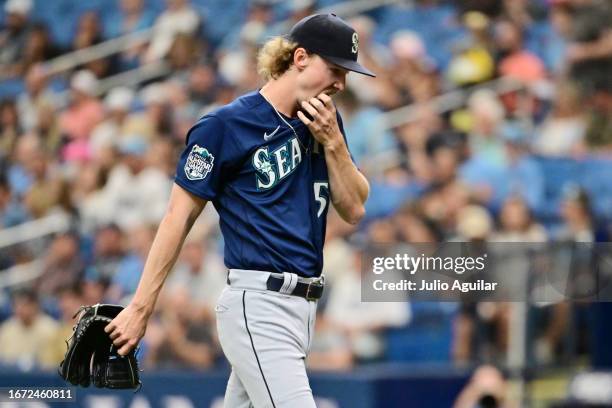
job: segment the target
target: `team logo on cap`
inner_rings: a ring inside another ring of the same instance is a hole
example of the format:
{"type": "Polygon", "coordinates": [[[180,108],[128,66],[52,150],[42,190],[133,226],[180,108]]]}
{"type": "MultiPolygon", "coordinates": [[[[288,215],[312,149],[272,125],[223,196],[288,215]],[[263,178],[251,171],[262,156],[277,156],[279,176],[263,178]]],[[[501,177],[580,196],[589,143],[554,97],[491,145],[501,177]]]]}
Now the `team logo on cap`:
{"type": "Polygon", "coordinates": [[[354,32],[352,36],[352,46],[351,50],[353,54],[357,54],[359,45],[359,41],[357,32],[354,32]]]}
{"type": "Polygon", "coordinates": [[[205,178],[213,168],[214,156],[205,148],[201,147],[195,144],[189,154],[184,167],[185,174],[189,180],[200,180],[205,178]]]}

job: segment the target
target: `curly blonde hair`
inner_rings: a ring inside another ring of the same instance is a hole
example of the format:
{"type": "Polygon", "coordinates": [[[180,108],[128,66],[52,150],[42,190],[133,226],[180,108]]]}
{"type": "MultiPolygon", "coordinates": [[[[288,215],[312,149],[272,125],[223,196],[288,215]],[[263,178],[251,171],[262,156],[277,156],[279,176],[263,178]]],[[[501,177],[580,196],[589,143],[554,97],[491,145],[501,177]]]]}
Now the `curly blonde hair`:
{"type": "Polygon", "coordinates": [[[293,61],[293,57],[294,51],[298,48],[298,44],[283,37],[274,37],[266,42],[259,51],[257,58],[257,65],[258,73],[267,80],[276,79],[289,69],[293,61]]]}

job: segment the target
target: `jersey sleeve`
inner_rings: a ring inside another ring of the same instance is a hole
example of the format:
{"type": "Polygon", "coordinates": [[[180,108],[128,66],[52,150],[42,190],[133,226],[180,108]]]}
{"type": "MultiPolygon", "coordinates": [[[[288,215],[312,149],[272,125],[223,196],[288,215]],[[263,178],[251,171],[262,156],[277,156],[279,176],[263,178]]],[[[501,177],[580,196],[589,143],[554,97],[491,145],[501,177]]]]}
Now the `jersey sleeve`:
{"type": "Polygon", "coordinates": [[[356,163],[352,153],[350,150],[345,131],[343,124],[343,121],[339,112],[336,112],[337,120],[339,127],[340,130],[343,136],[344,140],[345,143],[349,152],[350,157],[354,165],[355,164],[356,166],[356,163]]]}
{"type": "Polygon", "coordinates": [[[217,116],[205,116],[196,123],[189,131],[186,138],[186,147],[182,153],[176,169],[175,183],[198,197],[208,200],[214,200],[223,188],[225,174],[235,163],[239,152],[227,128],[217,116]]]}

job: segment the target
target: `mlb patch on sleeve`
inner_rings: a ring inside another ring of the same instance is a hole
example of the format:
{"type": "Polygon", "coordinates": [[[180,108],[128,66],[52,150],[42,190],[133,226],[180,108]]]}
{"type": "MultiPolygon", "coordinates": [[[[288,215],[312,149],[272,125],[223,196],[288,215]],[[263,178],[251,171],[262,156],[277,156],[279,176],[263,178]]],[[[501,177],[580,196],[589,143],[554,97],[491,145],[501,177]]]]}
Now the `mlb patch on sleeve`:
{"type": "Polygon", "coordinates": [[[202,180],[209,174],[213,167],[214,163],[214,157],[207,149],[195,144],[191,150],[186,161],[184,169],[186,176],[189,180],[202,180]]]}

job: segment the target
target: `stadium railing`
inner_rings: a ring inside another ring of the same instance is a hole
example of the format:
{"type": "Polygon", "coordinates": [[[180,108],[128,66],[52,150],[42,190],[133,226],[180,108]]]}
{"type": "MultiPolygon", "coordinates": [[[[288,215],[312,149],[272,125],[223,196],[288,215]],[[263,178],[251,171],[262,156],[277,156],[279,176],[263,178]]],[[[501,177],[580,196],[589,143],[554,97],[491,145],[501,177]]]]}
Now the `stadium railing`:
{"type": "MultiPolygon", "coordinates": [[[[69,230],[72,221],[68,215],[61,213],[55,213],[36,220],[29,221],[13,227],[0,230],[0,251],[9,251],[14,247],[21,244],[39,239],[69,230]]],[[[43,271],[41,258],[23,264],[19,264],[0,271],[0,289],[8,289],[20,286],[37,278],[43,271]]]]}
{"type": "MultiPolygon", "coordinates": [[[[154,33],[155,27],[152,27],[111,39],[95,45],[65,54],[45,62],[43,66],[49,75],[54,75],[71,70],[80,65],[102,58],[110,56],[149,42],[154,33]]],[[[145,65],[130,71],[118,74],[101,82],[100,94],[115,86],[124,85],[134,85],[168,72],[170,68],[162,61],[145,65]]],[[[355,1],[346,1],[317,11],[320,12],[333,12],[343,17],[350,17],[380,7],[400,2],[398,0],[359,0],[355,1]]],[[[283,21],[276,24],[282,24],[287,21],[283,21]]]]}
{"type": "MultiPolygon", "coordinates": [[[[441,114],[463,106],[469,95],[481,89],[489,89],[498,94],[502,94],[510,92],[519,91],[526,88],[524,83],[508,77],[503,77],[479,84],[468,88],[450,91],[435,97],[424,104],[429,106],[437,113],[441,114]]],[[[413,121],[417,119],[421,104],[411,104],[392,110],[383,114],[383,121],[386,125],[387,129],[392,129],[413,121]]]]}

